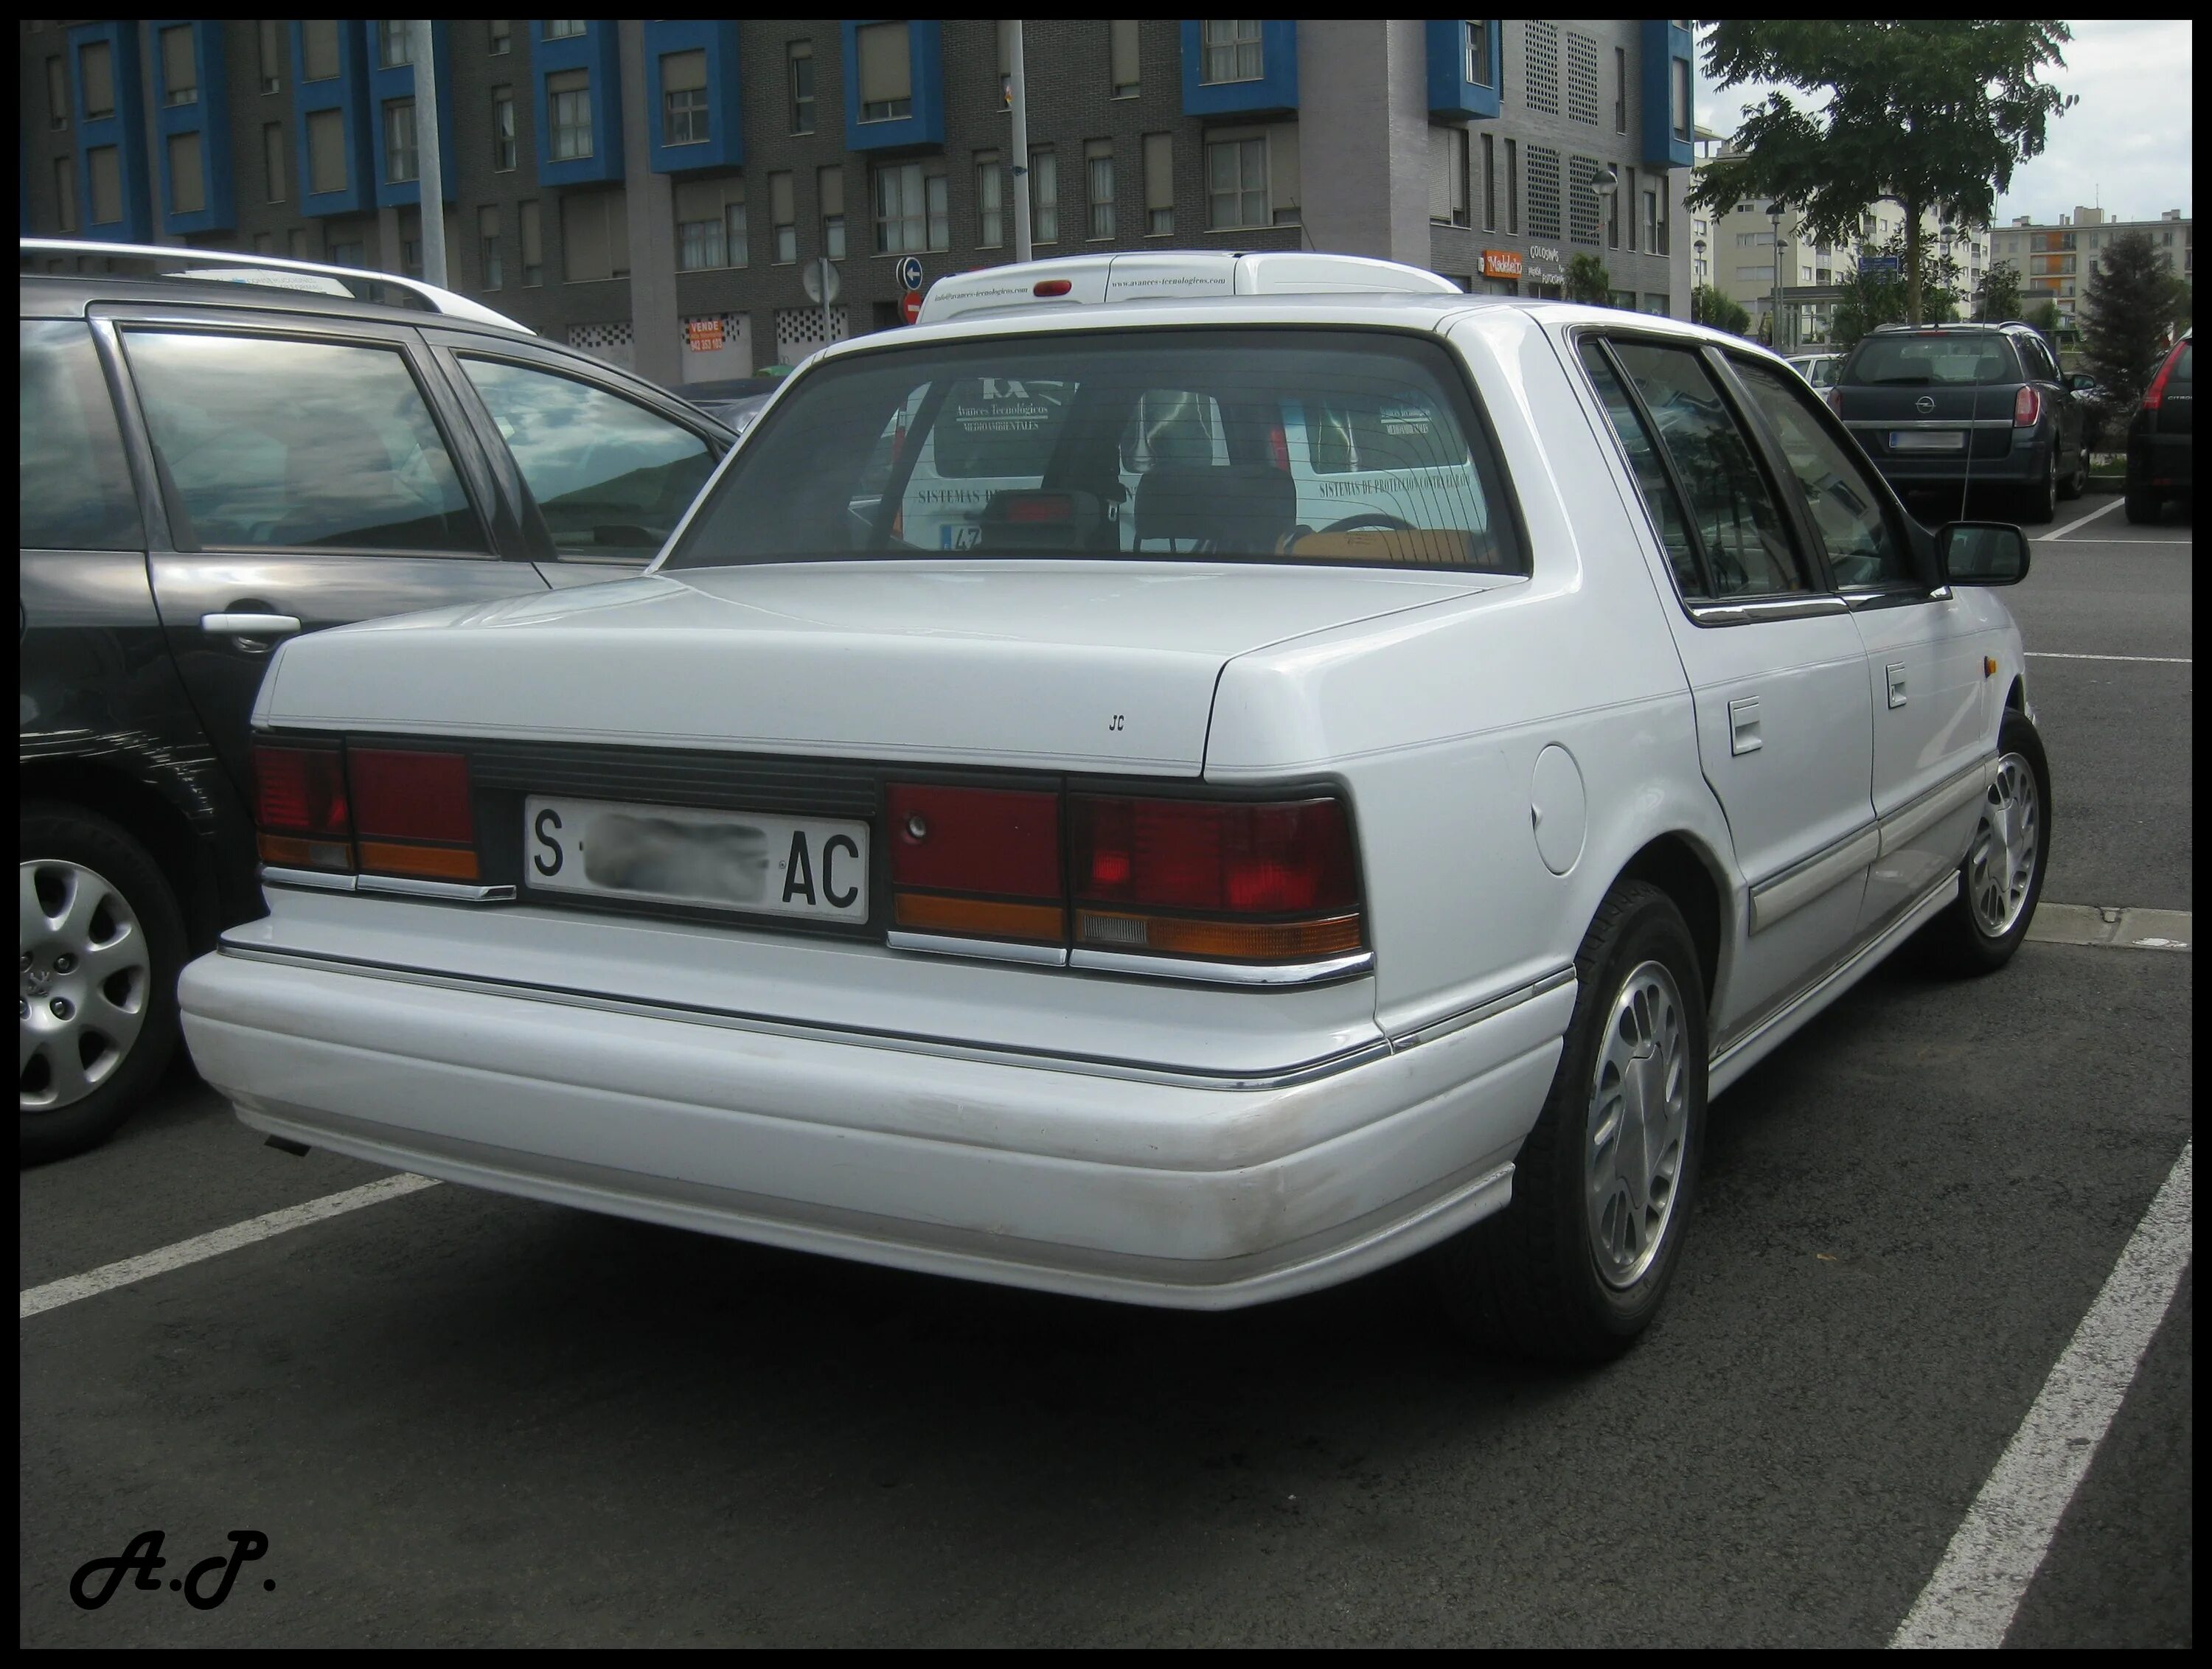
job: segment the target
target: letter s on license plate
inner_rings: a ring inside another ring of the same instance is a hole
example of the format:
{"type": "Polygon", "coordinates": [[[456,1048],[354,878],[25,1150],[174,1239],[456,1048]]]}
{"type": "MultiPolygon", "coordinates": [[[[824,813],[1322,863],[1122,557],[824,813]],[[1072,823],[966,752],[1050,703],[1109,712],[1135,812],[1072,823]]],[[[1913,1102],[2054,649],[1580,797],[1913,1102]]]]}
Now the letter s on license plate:
{"type": "Polygon", "coordinates": [[[525,804],[523,875],[530,890],[859,923],[868,917],[868,824],[860,822],[533,796],[525,804]]]}

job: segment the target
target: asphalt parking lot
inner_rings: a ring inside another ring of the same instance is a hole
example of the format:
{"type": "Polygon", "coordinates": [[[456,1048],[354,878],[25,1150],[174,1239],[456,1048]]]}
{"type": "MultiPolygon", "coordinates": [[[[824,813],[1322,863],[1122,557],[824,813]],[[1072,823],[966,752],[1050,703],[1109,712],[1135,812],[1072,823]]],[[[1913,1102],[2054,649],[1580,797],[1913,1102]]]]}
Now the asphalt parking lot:
{"type": "MultiPolygon", "coordinates": [[[[1638,1350],[1603,1372],[1569,1375],[1484,1359],[1455,1343],[1409,1268],[1291,1302],[1218,1317],[1155,1313],[882,1271],[432,1185],[25,1315],[19,1328],[19,1642],[24,1645],[1886,1645],[1951,1563],[1996,1472],[2064,1511],[2002,1640],[2009,1646],[2187,1645],[2193,1640],[2191,1277],[2186,1271],[2108,1428],[2055,1441],[2089,1462],[2069,1496],[2019,1439],[2192,1136],[2191,952],[2033,941],[2002,975],[1961,985],[1887,965],[1714,1105],[1704,1190],[1669,1311],[1638,1350]],[[155,1529],[168,1562],[150,1589],[125,1580],[96,1611],[71,1603],[71,1575],[155,1529]],[[267,1539],[220,1605],[200,1610],[171,1586],[247,1529],[267,1539]]],[[[2014,604],[2054,775],[2046,902],[2192,912],[2191,525],[2132,526],[2100,495],[2061,508],[2014,604]]],[[[19,1285],[25,1292],[380,1180],[372,1166],[271,1151],[185,1071],[106,1149],[20,1176],[19,1285]]]]}

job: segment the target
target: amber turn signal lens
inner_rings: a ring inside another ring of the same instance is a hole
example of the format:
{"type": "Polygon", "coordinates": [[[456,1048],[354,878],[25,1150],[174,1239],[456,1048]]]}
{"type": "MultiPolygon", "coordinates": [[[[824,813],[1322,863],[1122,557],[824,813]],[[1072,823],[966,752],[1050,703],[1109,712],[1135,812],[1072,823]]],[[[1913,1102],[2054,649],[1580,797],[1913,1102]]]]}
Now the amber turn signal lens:
{"type": "Polygon", "coordinates": [[[903,892],[896,896],[894,913],[895,926],[904,930],[953,935],[1063,943],[1064,915],[1060,906],[951,897],[903,892]]]}
{"type": "Polygon", "coordinates": [[[280,867],[345,871],[352,869],[352,853],[347,843],[310,840],[301,837],[264,833],[258,836],[258,853],[263,863],[280,867]]]}
{"type": "Polygon", "coordinates": [[[1362,948],[1362,921],[1357,913],[1296,923],[1258,923],[1212,920],[1082,910],[1078,913],[1077,944],[1083,947],[1255,962],[1286,962],[1354,952],[1362,948]]]}
{"type": "Polygon", "coordinates": [[[479,878],[478,858],[473,850],[420,846],[394,842],[362,841],[358,843],[361,867],[365,871],[442,880],[472,882],[479,878]]]}

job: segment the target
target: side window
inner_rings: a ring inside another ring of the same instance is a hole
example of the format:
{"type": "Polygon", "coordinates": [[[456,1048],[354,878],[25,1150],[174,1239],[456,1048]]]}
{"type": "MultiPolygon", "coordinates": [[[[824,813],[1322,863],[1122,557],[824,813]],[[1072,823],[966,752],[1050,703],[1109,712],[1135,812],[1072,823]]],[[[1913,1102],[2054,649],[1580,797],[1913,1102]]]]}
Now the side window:
{"type": "Polygon", "coordinates": [[[176,543],[183,549],[274,547],[398,552],[487,553],[487,541],[425,399],[401,351],[390,348],[211,333],[131,330],[125,333],[127,355],[151,438],[176,543]]]}
{"type": "Polygon", "coordinates": [[[2015,334],[2011,338],[2022,360],[2029,380],[2056,381],[2059,379],[2057,369],[2045,343],[2038,337],[2032,338],[2024,334],[2015,334]]]}
{"type": "Polygon", "coordinates": [[[1712,572],[1714,595],[1723,599],[1802,592],[1810,589],[1791,543],[1785,519],[1757,462],[1753,446],[1694,350],[1643,342],[1617,341],[1611,345],[1644,404],[1687,496],[1693,528],[1712,572]]]}
{"type": "Polygon", "coordinates": [[[1686,599],[1710,599],[1712,592],[1699,562],[1685,512],[1661,462],[1655,444],[1626,391],[1596,342],[1587,338],[1581,343],[1581,357],[1631,466],[1645,505],[1668,556],[1680,594],[1686,599]]]}
{"type": "Polygon", "coordinates": [[[1828,434],[1805,390],[1790,386],[1789,379],[1761,363],[1735,360],[1732,367],[1753,403],[1773,428],[1804,495],[1830,565],[1840,586],[1915,583],[1917,579],[1911,556],[1887,516],[1869,470],[1828,434]]]}
{"type": "Polygon", "coordinates": [[[143,525],[110,398],[88,325],[74,320],[24,320],[21,326],[19,365],[19,546],[24,549],[130,550],[143,548],[143,525]]]}
{"type": "Polygon", "coordinates": [[[514,362],[463,355],[459,361],[504,437],[559,553],[567,556],[649,557],[659,548],[713,469],[714,453],[697,434],[626,399],[580,380],[514,362]]]}

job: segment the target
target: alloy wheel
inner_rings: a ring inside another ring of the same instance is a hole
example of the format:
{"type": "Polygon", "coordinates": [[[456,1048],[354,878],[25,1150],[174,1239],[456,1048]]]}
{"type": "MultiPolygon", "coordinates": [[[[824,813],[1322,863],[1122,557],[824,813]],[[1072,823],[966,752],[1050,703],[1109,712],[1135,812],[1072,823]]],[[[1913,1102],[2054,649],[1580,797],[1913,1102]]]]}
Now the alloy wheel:
{"type": "Polygon", "coordinates": [[[150,949],[143,926],[121,892],[94,870],[65,860],[44,859],[19,864],[19,1112],[45,1112],[74,1104],[92,1094],[121,1066],[145,1024],[153,990],[150,949]]]}
{"type": "Polygon", "coordinates": [[[1673,1215],[1689,1127],[1688,1029],[1680,991],[1666,965],[1654,960],[1636,966],[1617,992],[1598,1052],[1588,1113],[1583,1198],[1589,1240],[1600,1276],[1615,1290],[1631,1287],[1648,1271],[1661,1249],[1673,1215]]]}
{"type": "Polygon", "coordinates": [[[1968,859],[1967,873],[1970,901],[1977,926],[1986,938],[2001,938],[2014,928],[2024,909],[2035,872],[2041,833],[2040,805],[2034,774],[2027,759],[2016,752],[2001,756],[1995,778],[1985,797],[1981,818],[1968,859]]]}

